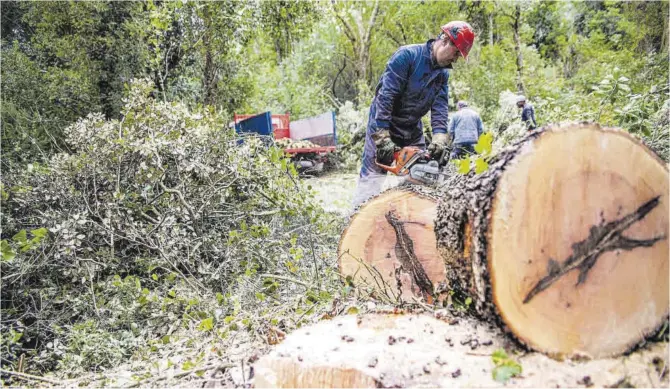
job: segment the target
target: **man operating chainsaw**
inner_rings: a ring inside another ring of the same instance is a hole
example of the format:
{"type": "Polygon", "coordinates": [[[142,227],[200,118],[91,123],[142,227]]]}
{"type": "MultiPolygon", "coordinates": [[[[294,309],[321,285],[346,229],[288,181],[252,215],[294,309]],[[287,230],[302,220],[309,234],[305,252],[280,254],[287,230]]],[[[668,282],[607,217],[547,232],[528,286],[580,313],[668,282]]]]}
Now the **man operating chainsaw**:
{"type": "Polygon", "coordinates": [[[433,157],[439,157],[447,145],[448,101],[448,85],[449,69],[461,56],[466,60],[475,38],[472,28],[468,23],[461,21],[452,21],[441,27],[441,31],[437,38],[429,40],[424,44],[407,45],[399,48],[389,60],[377,86],[374,98],[370,108],[361,170],[353,203],[354,207],[380,192],[386,175],[376,162],[386,165],[392,164],[395,151],[402,147],[411,146],[426,148],[421,119],[430,109],[433,138],[428,150],[433,157]]]}

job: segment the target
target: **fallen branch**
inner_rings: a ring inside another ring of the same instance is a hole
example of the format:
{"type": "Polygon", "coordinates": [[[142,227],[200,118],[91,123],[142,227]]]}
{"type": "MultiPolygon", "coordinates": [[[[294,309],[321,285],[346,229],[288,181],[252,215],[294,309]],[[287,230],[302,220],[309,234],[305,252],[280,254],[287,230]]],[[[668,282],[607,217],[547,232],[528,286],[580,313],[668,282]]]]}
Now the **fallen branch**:
{"type": "Polygon", "coordinates": [[[205,372],[213,369],[217,371],[224,370],[235,366],[232,364],[227,364],[214,363],[198,368],[196,368],[177,373],[171,374],[165,374],[154,378],[154,377],[138,381],[126,387],[131,388],[142,386],[146,386],[149,384],[153,384],[159,381],[176,378],[180,378],[196,372],[201,371],[205,372]]]}
{"type": "Polygon", "coordinates": [[[303,286],[307,288],[309,288],[312,286],[302,281],[287,277],[279,275],[264,273],[265,274],[260,274],[261,277],[273,278],[295,283],[303,286]]]}
{"type": "Polygon", "coordinates": [[[62,385],[65,383],[62,381],[57,381],[42,377],[29,374],[6,370],[0,368],[0,373],[10,375],[22,379],[26,380],[39,381],[48,383],[52,385],[62,385]]]}

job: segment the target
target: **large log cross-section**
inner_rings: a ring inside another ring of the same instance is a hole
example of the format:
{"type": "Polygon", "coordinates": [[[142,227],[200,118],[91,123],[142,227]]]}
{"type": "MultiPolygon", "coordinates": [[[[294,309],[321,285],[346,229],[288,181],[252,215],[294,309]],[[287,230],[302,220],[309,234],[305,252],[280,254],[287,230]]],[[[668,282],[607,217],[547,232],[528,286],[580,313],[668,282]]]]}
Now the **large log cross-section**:
{"type": "Polygon", "coordinates": [[[459,301],[471,301],[470,310],[481,319],[497,324],[525,345],[552,355],[604,357],[623,353],[641,342],[665,323],[669,315],[668,168],[651,150],[625,131],[603,128],[595,124],[567,124],[531,132],[490,159],[488,169],[480,174],[452,175],[440,191],[426,187],[397,189],[383,193],[362,206],[352,218],[340,241],[340,272],[357,283],[380,289],[377,285],[388,285],[396,299],[404,301],[448,295],[459,301]]]}

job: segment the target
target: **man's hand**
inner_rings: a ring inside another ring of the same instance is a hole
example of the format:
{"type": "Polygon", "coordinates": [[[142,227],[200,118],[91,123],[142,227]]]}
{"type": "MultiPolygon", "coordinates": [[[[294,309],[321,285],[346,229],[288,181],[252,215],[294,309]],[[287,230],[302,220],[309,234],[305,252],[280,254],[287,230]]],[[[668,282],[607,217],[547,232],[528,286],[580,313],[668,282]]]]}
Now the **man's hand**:
{"type": "Polygon", "coordinates": [[[393,161],[393,156],[396,149],[396,145],[393,142],[390,137],[390,133],[388,129],[382,129],[371,135],[373,140],[374,140],[376,148],[376,158],[377,162],[386,165],[390,165],[393,161]]]}
{"type": "Polygon", "coordinates": [[[446,133],[434,133],[431,144],[428,147],[428,151],[433,159],[439,159],[443,152],[447,146],[448,140],[446,133]]]}

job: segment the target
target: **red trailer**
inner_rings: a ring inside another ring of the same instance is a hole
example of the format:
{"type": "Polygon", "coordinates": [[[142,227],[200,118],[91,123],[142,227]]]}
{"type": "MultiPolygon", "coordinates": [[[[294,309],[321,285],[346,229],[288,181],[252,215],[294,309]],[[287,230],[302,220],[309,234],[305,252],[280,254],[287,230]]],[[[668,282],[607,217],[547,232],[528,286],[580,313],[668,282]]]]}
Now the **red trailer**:
{"type": "Polygon", "coordinates": [[[316,145],[315,147],[301,148],[288,148],[284,150],[302,171],[319,171],[323,170],[324,163],[328,162],[328,155],[336,151],[337,147],[337,141],[334,112],[330,112],[314,117],[291,122],[289,114],[273,114],[267,113],[252,115],[234,114],[234,121],[235,128],[239,132],[251,132],[271,136],[276,140],[287,138],[297,141],[307,140],[316,145]]]}

